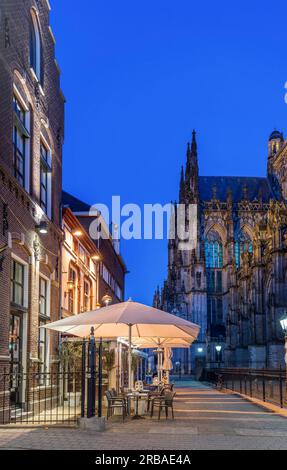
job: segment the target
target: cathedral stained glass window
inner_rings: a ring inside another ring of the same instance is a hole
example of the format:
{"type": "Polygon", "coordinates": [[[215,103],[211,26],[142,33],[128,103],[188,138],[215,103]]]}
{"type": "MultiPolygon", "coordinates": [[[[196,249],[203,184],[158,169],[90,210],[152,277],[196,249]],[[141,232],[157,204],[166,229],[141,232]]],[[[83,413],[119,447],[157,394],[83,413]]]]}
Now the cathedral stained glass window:
{"type": "Polygon", "coordinates": [[[242,230],[239,234],[235,243],[235,259],[236,267],[239,268],[240,266],[241,259],[241,255],[246,252],[252,253],[253,250],[252,241],[247,233],[243,231],[242,230]]]}
{"type": "Polygon", "coordinates": [[[218,233],[213,231],[209,233],[207,238],[205,242],[205,253],[206,267],[209,268],[222,268],[223,266],[223,247],[221,239],[218,233]]]}

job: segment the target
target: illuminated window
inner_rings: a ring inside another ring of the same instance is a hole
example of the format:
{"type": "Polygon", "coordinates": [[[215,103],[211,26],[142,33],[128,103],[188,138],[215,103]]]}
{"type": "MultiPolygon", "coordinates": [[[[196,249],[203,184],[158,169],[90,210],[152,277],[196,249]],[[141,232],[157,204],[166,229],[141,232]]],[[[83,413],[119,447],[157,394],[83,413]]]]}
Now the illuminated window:
{"type": "Polygon", "coordinates": [[[88,281],[84,281],[84,311],[89,311],[90,309],[90,285],[88,281]]]}
{"type": "Polygon", "coordinates": [[[223,248],[221,240],[219,234],[216,232],[210,232],[205,242],[205,257],[206,267],[209,268],[222,268],[223,266],[223,248]]]}
{"type": "Polygon", "coordinates": [[[73,248],[73,238],[72,234],[70,230],[67,226],[64,226],[65,242],[70,248],[73,248]]]}
{"type": "Polygon", "coordinates": [[[246,252],[252,253],[253,249],[252,241],[248,235],[243,231],[242,230],[239,234],[235,243],[235,259],[236,267],[239,268],[240,266],[241,259],[241,255],[246,252]]]}
{"type": "Polygon", "coordinates": [[[71,314],[75,313],[75,298],[76,278],[76,272],[74,269],[70,268],[69,273],[69,284],[70,282],[72,287],[69,289],[68,298],[68,309],[71,314]]]}
{"type": "Polygon", "coordinates": [[[83,246],[79,243],[78,246],[78,255],[81,261],[87,266],[89,266],[89,257],[88,253],[83,246]]]}

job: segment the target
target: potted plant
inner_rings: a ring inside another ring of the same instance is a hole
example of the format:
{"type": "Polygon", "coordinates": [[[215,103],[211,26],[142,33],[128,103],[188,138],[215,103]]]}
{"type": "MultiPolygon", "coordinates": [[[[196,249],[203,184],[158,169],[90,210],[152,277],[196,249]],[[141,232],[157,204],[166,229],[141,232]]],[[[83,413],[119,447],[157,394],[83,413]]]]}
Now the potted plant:
{"type": "Polygon", "coordinates": [[[81,402],[81,377],[82,345],[81,343],[71,342],[66,341],[62,343],[59,353],[60,362],[62,371],[62,375],[64,395],[63,397],[64,401],[69,401],[69,407],[79,406],[81,402]]]}

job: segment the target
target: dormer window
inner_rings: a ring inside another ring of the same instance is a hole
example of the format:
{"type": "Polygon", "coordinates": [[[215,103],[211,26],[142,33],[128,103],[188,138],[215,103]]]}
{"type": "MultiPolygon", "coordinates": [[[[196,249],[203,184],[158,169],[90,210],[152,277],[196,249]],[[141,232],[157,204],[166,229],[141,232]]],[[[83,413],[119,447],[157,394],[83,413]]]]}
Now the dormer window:
{"type": "Polygon", "coordinates": [[[36,13],[33,9],[31,13],[30,36],[30,66],[34,73],[36,77],[40,82],[42,81],[41,66],[41,58],[42,52],[41,39],[38,20],[36,13]]]}

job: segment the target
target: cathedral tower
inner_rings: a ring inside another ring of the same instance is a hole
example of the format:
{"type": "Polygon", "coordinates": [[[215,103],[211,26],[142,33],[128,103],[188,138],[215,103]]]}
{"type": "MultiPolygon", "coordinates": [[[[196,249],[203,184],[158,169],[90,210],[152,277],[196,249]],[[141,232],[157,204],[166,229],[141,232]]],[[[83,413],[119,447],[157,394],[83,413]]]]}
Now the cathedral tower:
{"type": "Polygon", "coordinates": [[[282,147],[284,143],[284,140],[283,133],[276,130],[274,130],[271,134],[269,138],[268,147],[268,159],[269,159],[275,156],[279,151],[282,147]]]}
{"type": "Polygon", "coordinates": [[[192,139],[191,146],[188,142],[187,152],[187,156],[185,176],[185,194],[186,198],[185,202],[190,204],[193,203],[197,203],[199,194],[198,193],[198,166],[196,134],[195,130],[193,130],[192,135],[192,139]]]}
{"type": "MultiPolygon", "coordinates": [[[[228,367],[277,368],[284,365],[284,343],[279,321],[287,304],[286,280],[287,276],[287,144],[282,133],[276,130],[270,136],[268,143],[268,177],[224,176],[199,176],[196,132],[192,132],[192,142],[187,145],[186,169],[181,168],[179,202],[187,206],[193,203],[197,208],[197,241],[195,249],[179,245],[179,233],[169,244],[169,269],[160,300],[158,290],[153,303],[165,310],[197,323],[201,328],[199,338],[188,351],[175,350],[174,361],[180,363],[182,372],[199,375],[202,368],[213,368],[223,364],[228,367]],[[220,355],[217,349],[221,346],[220,355]]],[[[174,203],[175,216],[179,207],[174,203]]],[[[190,226],[186,217],[186,227],[190,226]]]]}

